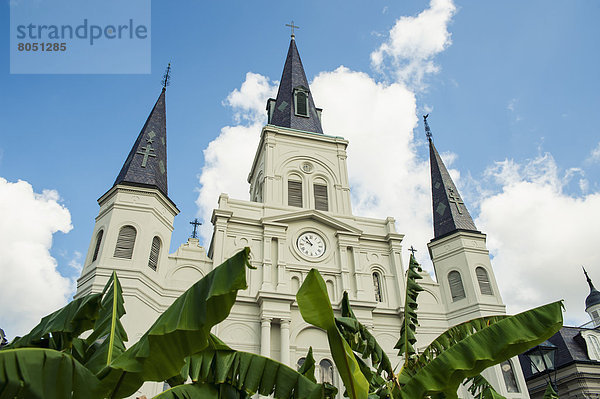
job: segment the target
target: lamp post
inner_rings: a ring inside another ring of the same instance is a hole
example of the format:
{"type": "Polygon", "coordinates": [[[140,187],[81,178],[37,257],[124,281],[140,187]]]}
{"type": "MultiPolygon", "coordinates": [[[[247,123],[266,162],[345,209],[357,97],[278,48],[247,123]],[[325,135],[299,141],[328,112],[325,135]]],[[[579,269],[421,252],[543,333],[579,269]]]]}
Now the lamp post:
{"type": "Polygon", "coordinates": [[[532,366],[532,373],[534,368],[537,373],[545,372],[548,381],[556,393],[558,393],[558,388],[556,384],[556,358],[557,346],[547,340],[526,352],[525,355],[532,366]],[[552,376],[551,371],[554,371],[554,376],[552,376]]]}

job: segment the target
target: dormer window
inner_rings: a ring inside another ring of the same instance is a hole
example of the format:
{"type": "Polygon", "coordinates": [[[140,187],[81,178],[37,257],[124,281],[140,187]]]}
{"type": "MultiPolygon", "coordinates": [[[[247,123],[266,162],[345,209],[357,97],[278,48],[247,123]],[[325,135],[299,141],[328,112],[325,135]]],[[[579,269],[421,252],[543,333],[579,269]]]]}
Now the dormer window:
{"type": "Polygon", "coordinates": [[[308,108],[308,95],[309,93],[307,89],[301,86],[294,89],[294,101],[295,115],[305,117],[309,117],[308,108]]]}

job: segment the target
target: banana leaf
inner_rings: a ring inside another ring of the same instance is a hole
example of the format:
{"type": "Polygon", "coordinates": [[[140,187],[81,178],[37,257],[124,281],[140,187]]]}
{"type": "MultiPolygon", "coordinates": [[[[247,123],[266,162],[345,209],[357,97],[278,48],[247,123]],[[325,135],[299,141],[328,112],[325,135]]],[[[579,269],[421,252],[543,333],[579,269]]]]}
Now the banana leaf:
{"type": "Polygon", "coordinates": [[[337,326],[324,280],[316,269],[312,269],[308,274],[296,296],[301,315],[306,322],[326,331],[331,353],[348,395],[352,399],[364,399],[368,398],[369,386],[368,381],[362,373],[350,346],[342,336],[337,326]]]}
{"type": "Polygon", "coordinates": [[[507,399],[498,393],[489,382],[486,378],[480,374],[475,376],[467,378],[463,383],[463,385],[468,386],[468,392],[476,399],[507,399]]]}
{"type": "Polygon", "coordinates": [[[74,300],[62,308],[42,318],[39,324],[24,336],[15,338],[12,343],[2,348],[3,350],[30,347],[55,349],[60,351],[70,349],[73,340],[83,332],[92,328],[98,316],[98,313],[101,306],[102,293],[88,295],[74,300]]]}
{"type": "Polygon", "coordinates": [[[377,373],[381,373],[382,369],[386,371],[388,378],[394,378],[394,373],[391,363],[387,355],[367,328],[358,321],[352,311],[349,301],[347,292],[344,292],[342,302],[342,317],[336,317],[336,324],[342,335],[354,351],[360,353],[363,359],[370,357],[373,367],[377,368],[377,373]]]}
{"type": "Polygon", "coordinates": [[[394,348],[399,350],[399,355],[404,357],[403,370],[414,361],[414,357],[416,353],[414,346],[417,340],[415,335],[418,322],[416,311],[418,307],[417,300],[418,295],[424,289],[415,281],[423,278],[418,273],[421,269],[413,254],[411,254],[407,274],[406,290],[404,306],[403,318],[401,326],[400,337],[394,348]]]}
{"type": "Polygon", "coordinates": [[[122,294],[122,289],[115,271],[111,277],[105,286],[103,292],[102,308],[96,321],[93,332],[87,339],[85,343],[87,345],[85,366],[96,375],[99,372],[105,367],[110,364],[112,360],[122,354],[125,350],[124,342],[127,341],[127,335],[119,319],[125,314],[124,301],[122,294]]]}
{"type": "Polygon", "coordinates": [[[562,327],[562,301],[558,301],[513,316],[509,316],[474,333],[457,342],[431,360],[424,366],[420,368],[410,377],[400,379],[403,386],[401,390],[401,398],[420,398],[427,394],[433,395],[438,393],[445,394],[447,398],[455,398],[458,387],[464,379],[480,374],[484,369],[508,359],[542,342],[550,337],[562,327]]]}
{"type": "Polygon", "coordinates": [[[543,399],[559,399],[559,395],[558,394],[554,389],[551,383],[549,382],[546,389],[544,393],[543,399]]]}
{"type": "Polygon", "coordinates": [[[112,397],[126,397],[132,394],[146,381],[164,381],[178,374],[184,365],[186,356],[200,352],[208,346],[210,329],[227,317],[235,301],[238,290],[247,288],[246,277],[246,267],[252,268],[248,260],[249,248],[245,248],[209,273],[202,279],[193,285],[172,304],[154,323],[138,342],[112,361],[110,365],[98,374],[102,385],[112,397]]]}
{"type": "Polygon", "coordinates": [[[68,354],[51,349],[39,348],[19,348],[0,351],[0,399],[9,399],[62,399],[66,398],[85,399],[98,397],[98,390],[99,381],[90,371],[68,354]]]}
{"type": "Polygon", "coordinates": [[[214,384],[193,383],[195,384],[189,384],[181,385],[171,388],[156,396],[152,399],[245,399],[249,396],[244,392],[239,391],[230,385],[226,384],[212,385],[214,384]]]}
{"type": "Polygon", "coordinates": [[[315,372],[315,360],[313,356],[312,347],[311,345],[306,356],[303,364],[298,370],[298,372],[308,378],[312,382],[316,383],[315,372]]]}
{"type": "Polygon", "coordinates": [[[330,389],[309,379],[301,373],[272,359],[246,352],[236,351],[230,348],[218,338],[211,334],[210,344],[208,348],[197,354],[190,357],[187,361],[188,365],[183,368],[188,370],[189,376],[193,382],[216,384],[229,384],[240,391],[244,391],[250,394],[258,393],[264,396],[272,395],[279,399],[290,399],[334,397],[337,392],[336,388],[330,389]]]}

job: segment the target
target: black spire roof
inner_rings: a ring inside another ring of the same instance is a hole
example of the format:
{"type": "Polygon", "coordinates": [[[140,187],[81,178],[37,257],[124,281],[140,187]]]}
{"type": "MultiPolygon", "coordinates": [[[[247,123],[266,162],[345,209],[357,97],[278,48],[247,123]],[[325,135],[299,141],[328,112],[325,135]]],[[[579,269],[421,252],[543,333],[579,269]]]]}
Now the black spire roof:
{"type": "Polygon", "coordinates": [[[586,299],[585,302],[586,306],[586,310],[592,306],[599,304],[600,304],[600,293],[594,286],[592,282],[585,269],[585,267],[583,270],[590,288],[590,293],[586,299]]]}
{"type": "Polygon", "coordinates": [[[165,95],[166,89],[164,86],[158,99],[146,121],[123,166],[118,176],[115,181],[114,185],[121,184],[137,186],[157,188],[164,194],[168,195],[167,176],[166,128],[166,124],[165,95]]]}
{"type": "Polygon", "coordinates": [[[458,230],[477,232],[479,233],[461,197],[432,141],[431,135],[426,118],[424,118],[429,144],[432,193],[434,234],[434,240],[458,230]]]}
{"type": "Polygon", "coordinates": [[[277,95],[271,117],[269,119],[269,123],[273,125],[311,132],[318,133],[323,133],[319,116],[312,97],[304,70],[296,45],[294,37],[292,36],[277,95]],[[308,93],[308,105],[307,112],[308,116],[299,116],[295,110],[294,91],[298,89],[308,93]]]}

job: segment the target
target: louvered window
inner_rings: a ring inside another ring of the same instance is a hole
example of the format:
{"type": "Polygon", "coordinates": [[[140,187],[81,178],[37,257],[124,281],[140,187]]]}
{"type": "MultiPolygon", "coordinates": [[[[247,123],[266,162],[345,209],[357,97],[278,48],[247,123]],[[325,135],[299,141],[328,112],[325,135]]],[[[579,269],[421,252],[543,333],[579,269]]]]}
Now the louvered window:
{"type": "Polygon", "coordinates": [[[383,297],[381,287],[381,281],[379,273],[376,272],[372,274],[373,280],[374,290],[375,296],[375,300],[378,302],[383,302],[383,297]]]}
{"type": "Polygon", "coordinates": [[[301,90],[296,90],[295,93],[295,100],[296,104],[295,111],[297,115],[302,116],[308,116],[308,98],[307,93],[301,90]]]}
{"type": "Polygon", "coordinates": [[[500,365],[507,390],[507,392],[512,393],[518,393],[520,392],[514,372],[514,370],[512,366],[512,362],[509,360],[507,360],[500,364],[500,365]]]}
{"type": "Polygon", "coordinates": [[[481,293],[484,295],[493,295],[493,291],[492,290],[491,285],[487,271],[482,267],[477,267],[476,270],[476,274],[478,281],[481,293]]]}
{"type": "Polygon", "coordinates": [[[324,359],[319,363],[320,369],[320,383],[325,383],[333,384],[333,364],[330,360],[326,359],[324,359]]]}
{"type": "Polygon", "coordinates": [[[120,229],[114,253],[114,257],[127,259],[131,259],[133,252],[136,236],[136,229],[132,226],[125,226],[120,229]]]}
{"type": "Polygon", "coordinates": [[[462,299],[466,297],[460,273],[457,271],[452,271],[448,274],[448,278],[452,300],[452,301],[456,301],[462,299]]]}
{"type": "Polygon", "coordinates": [[[328,197],[327,186],[322,184],[314,184],[314,188],[315,208],[317,210],[328,211],[328,197]]]}
{"type": "Polygon", "coordinates": [[[303,203],[302,198],[302,182],[298,181],[290,180],[288,182],[288,206],[302,207],[303,203]]]}
{"type": "Polygon", "coordinates": [[[100,230],[97,235],[95,248],[94,251],[92,261],[93,262],[97,259],[103,235],[103,230],[100,230]]]}
{"type": "Polygon", "coordinates": [[[156,235],[153,239],[150,253],[149,258],[148,265],[152,270],[156,271],[160,252],[161,245],[161,241],[159,237],[156,235]]]}

